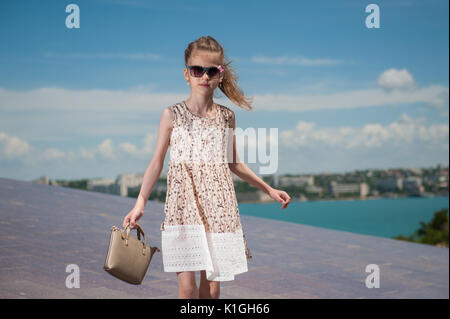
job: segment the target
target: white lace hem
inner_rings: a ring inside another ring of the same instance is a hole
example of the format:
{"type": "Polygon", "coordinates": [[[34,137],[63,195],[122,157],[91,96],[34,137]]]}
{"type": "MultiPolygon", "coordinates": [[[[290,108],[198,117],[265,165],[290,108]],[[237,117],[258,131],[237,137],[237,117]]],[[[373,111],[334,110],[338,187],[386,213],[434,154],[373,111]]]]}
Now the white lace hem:
{"type": "Polygon", "coordinates": [[[164,269],[165,272],[195,271],[202,270],[206,270],[207,279],[213,281],[229,281],[234,280],[235,275],[248,271],[242,228],[233,233],[212,233],[206,232],[204,225],[178,225],[176,226],[164,225],[161,244],[164,269]]]}

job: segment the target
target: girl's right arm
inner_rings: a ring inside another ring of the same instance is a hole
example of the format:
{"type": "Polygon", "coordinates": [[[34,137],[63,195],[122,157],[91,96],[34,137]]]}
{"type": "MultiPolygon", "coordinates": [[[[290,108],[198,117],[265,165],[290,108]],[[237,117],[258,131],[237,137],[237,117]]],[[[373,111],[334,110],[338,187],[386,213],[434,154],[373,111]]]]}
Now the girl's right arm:
{"type": "Polygon", "coordinates": [[[168,108],[165,108],[162,113],[160,120],[157,141],[153,156],[144,174],[140,192],[134,207],[124,218],[123,223],[124,228],[129,221],[131,228],[135,228],[137,224],[137,220],[143,215],[145,206],[152,190],[158,179],[161,173],[169,144],[170,137],[173,127],[172,121],[173,117],[172,111],[168,108]]]}

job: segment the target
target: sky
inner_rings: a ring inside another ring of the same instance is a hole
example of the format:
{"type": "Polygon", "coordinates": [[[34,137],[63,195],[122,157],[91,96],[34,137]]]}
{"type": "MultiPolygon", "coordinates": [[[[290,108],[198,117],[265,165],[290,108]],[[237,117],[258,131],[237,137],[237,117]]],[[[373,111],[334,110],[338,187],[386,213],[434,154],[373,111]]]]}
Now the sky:
{"type": "MultiPolygon", "coordinates": [[[[266,129],[271,146],[270,160],[275,174],[303,174],[344,173],[356,170],[397,168],[434,167],[439,164],[449,165],[449,1],[394,0],[373,2],[356,0],[304,1],[151,1],[136,0],[26,1],[0,1],[0,176],[25,181],[47,176],[52,179],[115,178],[122,173],[143,173],[151,160],[155,145],[161,112],[167,107],[188,98],[191,92],[183,76],[184,52],[188,44],[202,36],[210,35],[220,42],[239,77],[239,85],[247,97],[253,98],[252,111],[239,108],[217,89],[215,101],[235,111],[237,129],[266,129]],[[79,7],[80,28],[67,28],[68,4],[75,4],[79,7]],[[365,9],[372,2],[379,7],[379,28],[368,28],[365,19],[374,12],[365,9]],[[269,135],[271,127],[277,134],[269,135]]],[[[248,154],[258,149],[257,138],[250,138],[247,145],[237,130],[240,158],[258,175],[264,174],[260,167],[268,165],[260,155],[252,162],[248,154]]],[[[169,148],[163,170],[167,169],[169,148]]]]}

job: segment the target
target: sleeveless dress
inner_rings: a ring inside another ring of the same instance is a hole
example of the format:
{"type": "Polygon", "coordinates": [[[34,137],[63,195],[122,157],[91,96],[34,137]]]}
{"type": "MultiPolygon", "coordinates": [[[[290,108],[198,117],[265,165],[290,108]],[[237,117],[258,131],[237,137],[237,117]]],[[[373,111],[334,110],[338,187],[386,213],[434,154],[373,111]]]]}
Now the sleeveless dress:
{"type": "Polygon", "coordinates": [[[244,236],[230,168],[227,160],[232,152],[233,135],[234,131],[231,127],[231,120],[234,113],[230,108],[217,104],[215,118],[200,117],[192,113],[183,102],[168,107],[173,113],[173,129],[170,136],[170,156],[167,175],[167,189],[165,205],[165,218],[161,225],[162,237],[161,242],[164,272],[174,272],[206,270],[207,279],[211,281],[233,281],[235,275],[248,271],[246,260],[252,258],[244,236]]]}

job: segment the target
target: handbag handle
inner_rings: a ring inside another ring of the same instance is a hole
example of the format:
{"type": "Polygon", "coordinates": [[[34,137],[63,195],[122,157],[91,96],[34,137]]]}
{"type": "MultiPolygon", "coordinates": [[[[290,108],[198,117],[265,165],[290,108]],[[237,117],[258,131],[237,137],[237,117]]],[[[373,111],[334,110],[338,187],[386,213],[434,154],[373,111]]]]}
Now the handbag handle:
{"type": "MultiPolygon", "coordinates": [[[[141,237],[140,235],[141,233],[144,238],[144,240],[143,244],[146,245],[146,239],[145,234],[142,229],[139,225],[136,225],[137,235],[138,240],[141,241],[141,237]]],[[[125,236],[126,244],[127,246],[128,244],[128,240],[131,230],[130,223],[128,222],[125,227],[126,237],[125,236]]]]}
{"type": "MultiPolygon", "coordinates": [[[[146,240],[145,234],[140,226],[136,224],[136,227],[138,239],[139,241],[141,240],[140,235],[141,233],[144,238],[143,247],[143,254],[145,255],[146,240]]],[[[131,231],[130,223],[128,222],[125,227],[126,234],[125,241],[126,245],[128,245],[128,241],[129,235],[131,231]]],[[[159,251],[158,252],[161,250],[157,247],[154,247],[155,251],[159,251]]],[[[123,232],[122,234],[122,239],[123,237],[123,232]]]]}

